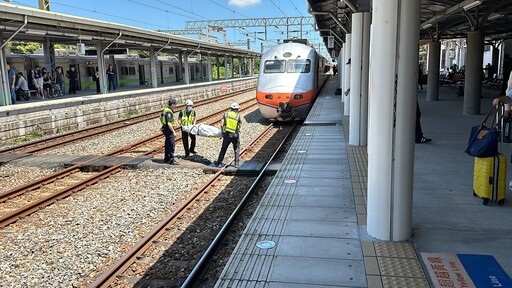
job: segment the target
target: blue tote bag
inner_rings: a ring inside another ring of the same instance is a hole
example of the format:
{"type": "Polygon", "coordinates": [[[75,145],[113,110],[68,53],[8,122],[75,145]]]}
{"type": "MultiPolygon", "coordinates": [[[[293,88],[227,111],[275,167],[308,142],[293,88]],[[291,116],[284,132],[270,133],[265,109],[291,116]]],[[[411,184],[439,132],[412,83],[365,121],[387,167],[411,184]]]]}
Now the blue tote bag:
{"type": "Polygon", "coordinates": [[[498,149],[498,145],[500,132],[495,124],[494,118],[490,127],[486,127],[486,122],[493,111],[495,107],[492,107],[487,114],[481,125],[476,126],[472,127],[467,147],[465,151],[468,155],[475,157],[490,157],[499,155],[498,149]]]}

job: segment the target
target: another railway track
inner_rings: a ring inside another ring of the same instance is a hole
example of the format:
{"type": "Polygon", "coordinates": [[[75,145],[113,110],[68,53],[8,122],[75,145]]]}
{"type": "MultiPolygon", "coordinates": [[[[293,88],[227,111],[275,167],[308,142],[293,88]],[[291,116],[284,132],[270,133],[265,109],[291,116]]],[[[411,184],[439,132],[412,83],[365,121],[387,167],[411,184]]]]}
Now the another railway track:
{"type": "MultiPolygon", "coordinates": [[[[162,135],[158,134],[154,136],[134,144],[128,145],[122,148],[103,155],[98,156],[47,176],[43,178],[10,190],[0,195],[0,211],[8,212],[0,216],[0,227],[5,227],[13,223],[19,219],[27,216],[55,202],[96,183],[101,180],[106,178],[121,171],[124,162],[114,165],[100,172],[97,172],[77,182],[72,181],[67,184],[63,184],[63,188],[50,189],[51,193],[45,191],[41,193],[34,192],[51,183],[56,187],[57,180],[66,183],[66,180],[59,180],[81,172],[84,165],[105,156],[117,156],[129,154],[133,156],[134,153],[141,156],[153,155],[163,150],[162,140],[161,142],[162,135]],[[15,198],[20,197],[28,192],[32,192],[29,196],[21,198],[17,202],[15,198]],[[1,209],[3,207],[7,207],[7,209],[1,209]]],[[[222,110],[197,120],[211,124],[218,122],[222,114],[227,110],[222,110]]],[[[241,103],[241,111],[256,106],[256,101],[252,99],[241,103]]],[[[181,140],[181,137],[177,137],[176,141],[181,140]]]]}
{"type": "MultiPolygon", "coordinates": [[[[222,239],[263,176],[262,172],[258,177],[240,177],[223,175],[221,169],[206,183],[170,215],[160,222],[158,226],[126,253],[123,257],[92,283],[89,287],[98,287],[153,286],[177,287],[195,282],[222,239]]],[[[269,126],[241,152],[241,158],[269,162],[274,156],[292,132],[295,126],[275,127],[269,126]]]]}
{"type": "MultiPolygon", "coordinates": [[[[159,117],[161,111],[157,111],[135,116],[129,119],[124,119],[105,124],[79,130],[34,141],[8,148],[0,150],[0,153],[27,154],[27,156],[33,153],[39,153],[76,142],[89,138],[95,137],[120,129],[146,121],[153,120],[159,117]]],[[[216,97],[197,101],[195,104],[196,107],[207,105],[221,100],[226,99],[254,90],[253,88],[242,90],[216,97]]],[[[184,105],[180,105],[176,107],[177,111],[184,108],[184,105]]]]}

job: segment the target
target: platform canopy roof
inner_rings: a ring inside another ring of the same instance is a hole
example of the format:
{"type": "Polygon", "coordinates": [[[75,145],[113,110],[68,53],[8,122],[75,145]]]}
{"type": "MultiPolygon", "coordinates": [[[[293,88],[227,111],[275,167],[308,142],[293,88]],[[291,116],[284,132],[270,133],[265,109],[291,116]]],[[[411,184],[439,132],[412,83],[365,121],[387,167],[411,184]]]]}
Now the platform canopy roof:
{"type": "Polygon", "coordinates": [[[253,51],[225,45],[211,43],[125,25],[79,17],[15,5],[0,3],[0,30],[2,38],[1,44],[8,40],[27,41],[45,42],[48,37],[53,43],[66,44],[72,44],[83,43],[89,46],[93,46],[101,40],[103,48],[112,43],[111,48],[126,48],[144,50],[154,47],[155,51],[160,51],[170,53],[177,53],[183,51],[206,54],[210,52],[212,56],[223,55],[238,57],[259,57],[260,53],[253,51]]]}
{"type": "MultiPolygon", "coordinates": [[[[467,32],[479,30],[484,32],[486,41],[499,41],[512,38],[512,0],[466,0],[462,1],[444,0],[421,0],[420,36],[421,40],[465,38],[467,32]]],[[[371,11],[371,0],[308,0],[316,25],[327,46],[327,36],[336,34],[335,41],[335,49],[339,51],[347,33],[351,31],[351,21],[353,13],[371,11]]]]}

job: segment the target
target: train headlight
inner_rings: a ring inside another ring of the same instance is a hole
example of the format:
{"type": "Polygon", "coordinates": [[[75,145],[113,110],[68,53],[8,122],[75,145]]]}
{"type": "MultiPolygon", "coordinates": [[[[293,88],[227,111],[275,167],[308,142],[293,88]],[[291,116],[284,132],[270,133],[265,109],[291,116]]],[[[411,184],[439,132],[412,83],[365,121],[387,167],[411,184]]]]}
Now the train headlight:
{"type": "Polygon", "coordinates": [[[273,95],[271,94],[267,94],[266,96],[265,94],[265,99],[272,100],[273,99],[273,95]]]}
{"type": "Polygon", "coordinates": [[[294,97],[295,100],[300,100],[304,98],[304,96],[300,94],[295,94],[294,97]]]}

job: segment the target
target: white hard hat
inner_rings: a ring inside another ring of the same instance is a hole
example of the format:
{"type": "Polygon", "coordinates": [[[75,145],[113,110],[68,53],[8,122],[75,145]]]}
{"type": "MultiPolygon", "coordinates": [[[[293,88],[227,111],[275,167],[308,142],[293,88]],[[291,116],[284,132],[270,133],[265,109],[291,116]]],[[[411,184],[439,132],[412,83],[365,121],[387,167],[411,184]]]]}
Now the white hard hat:
{"type": "Polygon", "coordinates": [[[186,100],[186,104],[185,102],[186,106],[193,106],[193,101],[191,100],[186,100]]]}
{"type": "Polygon", "coordinates": [[[230,107],[232,108],[230,109],[236,109],[237,111],[240,107],[238,103],[234,102],[235,103],[232,103],[230,107]]]}

